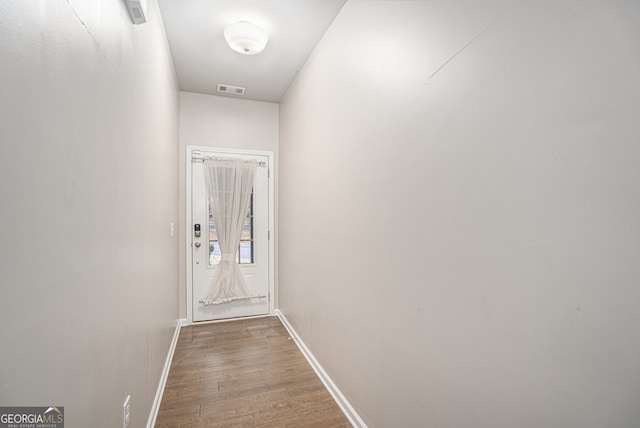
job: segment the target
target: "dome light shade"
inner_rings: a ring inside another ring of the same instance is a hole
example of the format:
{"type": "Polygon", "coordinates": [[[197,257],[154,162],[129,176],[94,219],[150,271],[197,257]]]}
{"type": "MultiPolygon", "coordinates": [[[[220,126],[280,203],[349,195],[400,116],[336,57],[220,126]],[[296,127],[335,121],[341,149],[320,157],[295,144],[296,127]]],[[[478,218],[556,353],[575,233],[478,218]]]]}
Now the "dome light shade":
{"type": "Polygon", "coordinates": [[[268,34],[261,28],[247,21],[240,21],[225,28],[224,33],[225,38],[230,47],[235,51],[247,55],[252,55],[260,53],[265,47],[268,41],[268,34]]]}

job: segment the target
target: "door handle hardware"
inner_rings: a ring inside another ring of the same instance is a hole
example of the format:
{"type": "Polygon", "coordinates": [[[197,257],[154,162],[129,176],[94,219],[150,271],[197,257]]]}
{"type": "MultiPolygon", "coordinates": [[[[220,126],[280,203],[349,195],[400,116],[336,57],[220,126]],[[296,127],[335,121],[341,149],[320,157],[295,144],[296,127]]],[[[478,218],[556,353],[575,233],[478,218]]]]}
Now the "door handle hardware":
{"type": "Polygon", "coordinates": [[[195,246],[196,248],[200,248],[201,247],[201,243],[199,242],[195,242],[195,246]]]}

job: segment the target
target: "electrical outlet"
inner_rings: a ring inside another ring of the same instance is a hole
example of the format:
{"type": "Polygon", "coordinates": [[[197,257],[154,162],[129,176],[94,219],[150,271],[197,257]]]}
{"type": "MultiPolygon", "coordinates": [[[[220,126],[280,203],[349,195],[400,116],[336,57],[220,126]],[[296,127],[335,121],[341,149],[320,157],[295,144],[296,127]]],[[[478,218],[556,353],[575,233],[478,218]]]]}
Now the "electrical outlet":
{"type": "Polygon", "coordinates": [[[125,400],[123,406],[123,428],[128,428],[130,420],[130,414],[131,416],[130,409],[131,411],[130,406],[131,397],[132,396],[128,395],[125,400]]]}

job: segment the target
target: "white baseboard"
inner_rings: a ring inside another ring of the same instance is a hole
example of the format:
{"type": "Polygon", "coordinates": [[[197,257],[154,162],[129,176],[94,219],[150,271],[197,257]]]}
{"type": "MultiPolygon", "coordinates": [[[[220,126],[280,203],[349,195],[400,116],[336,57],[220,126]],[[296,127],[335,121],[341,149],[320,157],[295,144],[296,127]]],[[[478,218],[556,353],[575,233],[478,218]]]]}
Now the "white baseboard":
{"type": "Polygon", "coordinates": [[[162,398],[164,390],[169,373],[172,360],[178,339],[181,327],[188,324],[186,319],[178,319],[174,333],[167,356],[163,370],[161,374],[160,381],[158,387],[148,420],[147,424],[147,428],[153,428],[155,424],[162,398]]]}
{"type": "Polygon", "coordinates": [[[280,310],[275,310],[276,315],[281,321],[304,356],[336,402],[351,424],[357,428],[367,428],[365,423],[321,366],[290,324],[284,315],[280,310]]]}

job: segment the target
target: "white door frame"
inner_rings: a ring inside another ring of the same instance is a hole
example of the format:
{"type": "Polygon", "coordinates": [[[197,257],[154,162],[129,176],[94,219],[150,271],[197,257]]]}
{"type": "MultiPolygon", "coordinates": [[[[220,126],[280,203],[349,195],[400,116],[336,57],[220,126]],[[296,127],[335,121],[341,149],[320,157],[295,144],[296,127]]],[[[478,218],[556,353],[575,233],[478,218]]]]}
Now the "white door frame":
{"type": "MultiPolygon", "coordinates": [[[[185,230],[185,242],[186,262],[185,266],[186,274],[186,287],[187,325],[193,324],[192,290],[193,283],[192,256],[192,244],[193,234],[191,229],[192,215],[192,197],[191,193],[192,175],[192,155],[194,151],[205,153],[251,155],[268,157],[268,221],[269,239],[268,243],[269,249],[268,271],[269,293],[269,315],[275,315],[275,301],[274,278],[275,267],[274,240],[273,232],[274,230],[274,180],[272,176],[274,155],[272,151],[221,148],[204,146],[186,146],[186,168],[185,187],[186,203],[185,230]]],[[[199,324],[206,323],[207,321],[197,323],[199,324]]],[[[218,321],[208,321],[211,322],[220,322],[218,321]]]]}

